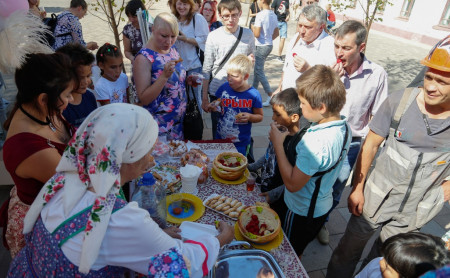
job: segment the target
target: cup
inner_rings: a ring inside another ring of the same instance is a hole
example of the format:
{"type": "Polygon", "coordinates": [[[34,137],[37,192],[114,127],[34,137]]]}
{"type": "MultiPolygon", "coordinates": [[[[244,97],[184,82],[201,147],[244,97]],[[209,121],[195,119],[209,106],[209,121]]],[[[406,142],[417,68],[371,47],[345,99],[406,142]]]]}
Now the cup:
{"type": "Polygon", "coordinates": [[[282,133],[289,131],[288,130],[288,128],[284,126],[280,125],[277,125],[278,130],[282,133]]]}
{"type": "Polygon", "coordinates": [[[198,178],[202,171],[202,169],[198,167],[193,165],[188,164],[185,166],[180,168],[180,173],[182,185],[181,190],[183,193],[197,194],[198,192],[197,186],[198,178]]]}
{"type": "Polygon", "coordinates": [[[189,82],[192,87],[196,87],[203,84],[202,83],[204,78],[202,74],[194,72],[195,73],[191,73],[188,78],[190,80],[189,82]]]}
{"type": "Polygon", "coordinates": [[[255,186],[256,181],[256,177],[257,177],[255,173],[249,172],[246,175],[247,179],[246,184],[247,191],[253,191],[255,186]]]}

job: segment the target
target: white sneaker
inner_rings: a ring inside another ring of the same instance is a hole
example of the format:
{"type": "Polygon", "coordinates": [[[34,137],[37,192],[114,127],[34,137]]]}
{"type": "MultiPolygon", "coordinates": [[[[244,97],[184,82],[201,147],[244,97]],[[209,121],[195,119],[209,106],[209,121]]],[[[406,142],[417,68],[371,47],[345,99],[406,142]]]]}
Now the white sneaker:
{"type": "Polygon", "coordinates": [[[266,100],[266,101],[261,104],[265,107],[266,107],[270,106],[270,102],[271,98],[270,95],[266,100]]]}

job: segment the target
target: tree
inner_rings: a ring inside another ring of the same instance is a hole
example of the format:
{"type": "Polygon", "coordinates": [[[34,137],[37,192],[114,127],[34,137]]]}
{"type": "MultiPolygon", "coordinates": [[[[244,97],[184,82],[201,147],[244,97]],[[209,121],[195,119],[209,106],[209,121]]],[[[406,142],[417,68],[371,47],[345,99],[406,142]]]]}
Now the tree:
{"type": "Polygon", "coordinates": [[[382,22],[383,20],[381,14],[385,9],[387,5],[392,5],[393,3],[389,0],[333,0],[332,5],[338,12],[342,12],[349,8],[355,8],[357,1],[364,13],[363,23],[367,30],[367,35],[365,39],[365,43],[367,44],[368,35],[373,22],[382,22]]]}
{"type": "MultiPolygon", "coordinates": [[[[125,11],[126,1],[128,2],[130,0],[95,0],[91,5],[93,8],[90,13],[94,16],[108,23],[108,24],[114,35],[115,40],[115,44],[121,51],[120,35],[122,32],[118,30],[120,22],[125,22],[125,11]]],[[[140,0],[143,2],[147,9],[152,5],[153,1],[157,2],[159,0],[140,0]]]]}

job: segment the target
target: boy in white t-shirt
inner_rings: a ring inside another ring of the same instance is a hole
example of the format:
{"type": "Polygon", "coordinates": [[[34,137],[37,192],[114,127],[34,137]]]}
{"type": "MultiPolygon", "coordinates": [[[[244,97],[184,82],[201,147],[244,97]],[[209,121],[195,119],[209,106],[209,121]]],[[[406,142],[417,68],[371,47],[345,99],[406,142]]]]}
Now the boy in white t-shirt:
{"type": "Polygon", "coordinates": [[[253,87],[257,89],[260,82],[268,96],[267,100],[263,104],[263,106],[269,106],[272,93],[272,91],[266,77],[264,70],[264,64],[273,47],[273,41],[279,34],[278,23],[276,15],[270,8],[270,4],[271,0],[257,0],[258,5],[262,6],[262,10],[256,15],[255,22],[252,26],[252,30],[256,38],[255,43],[256,47],[253,87]]]}

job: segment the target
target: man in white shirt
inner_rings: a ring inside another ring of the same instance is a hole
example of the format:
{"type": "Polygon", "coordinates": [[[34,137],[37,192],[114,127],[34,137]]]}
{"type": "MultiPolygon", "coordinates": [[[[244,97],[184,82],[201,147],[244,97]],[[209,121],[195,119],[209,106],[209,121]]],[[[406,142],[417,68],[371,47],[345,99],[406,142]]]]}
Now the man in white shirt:
{"type": "MultiPolygon", "coordinates": [[[[346,103],[341,111],[341,115],[345,116],[349,125],[352,130],[352,141],[339,176],[333,187],[333,206],[330,212],[336,207],[339,202],[341,195],[357,157],[360,149],[362,140],[368,133],[368,125],[371,118],[375,114],[382,103],[388,97],[388,90],[387,73],[382,67],[368,60],[363,53],[365,46],[365,39],[367,31],[363,24],[354,20],[348,20],[339,27],[336,32],[334,44],[335,53],[337,60],[333,68],[341,77],[346,89],[346,103]]],[[[329,240],[328,232],[324,225],[318,236],[319,241],[323,244],[328,244],[329,240]]]]}
{"type": "Polygon", "coordinates": [[[282,90],[289,88],[296,88],[295,84],[298,77],[304,72],[311,67],[318,64],[329,65],[333,65],[335,61],[334,48],[334,39],[324,31],[326,27],[326,11],[317,5],[310,5],[303,9],[299,17],[296,36],[289,42],[282,75],[279,86],[274,93],[277,93],[282,90]]]}

